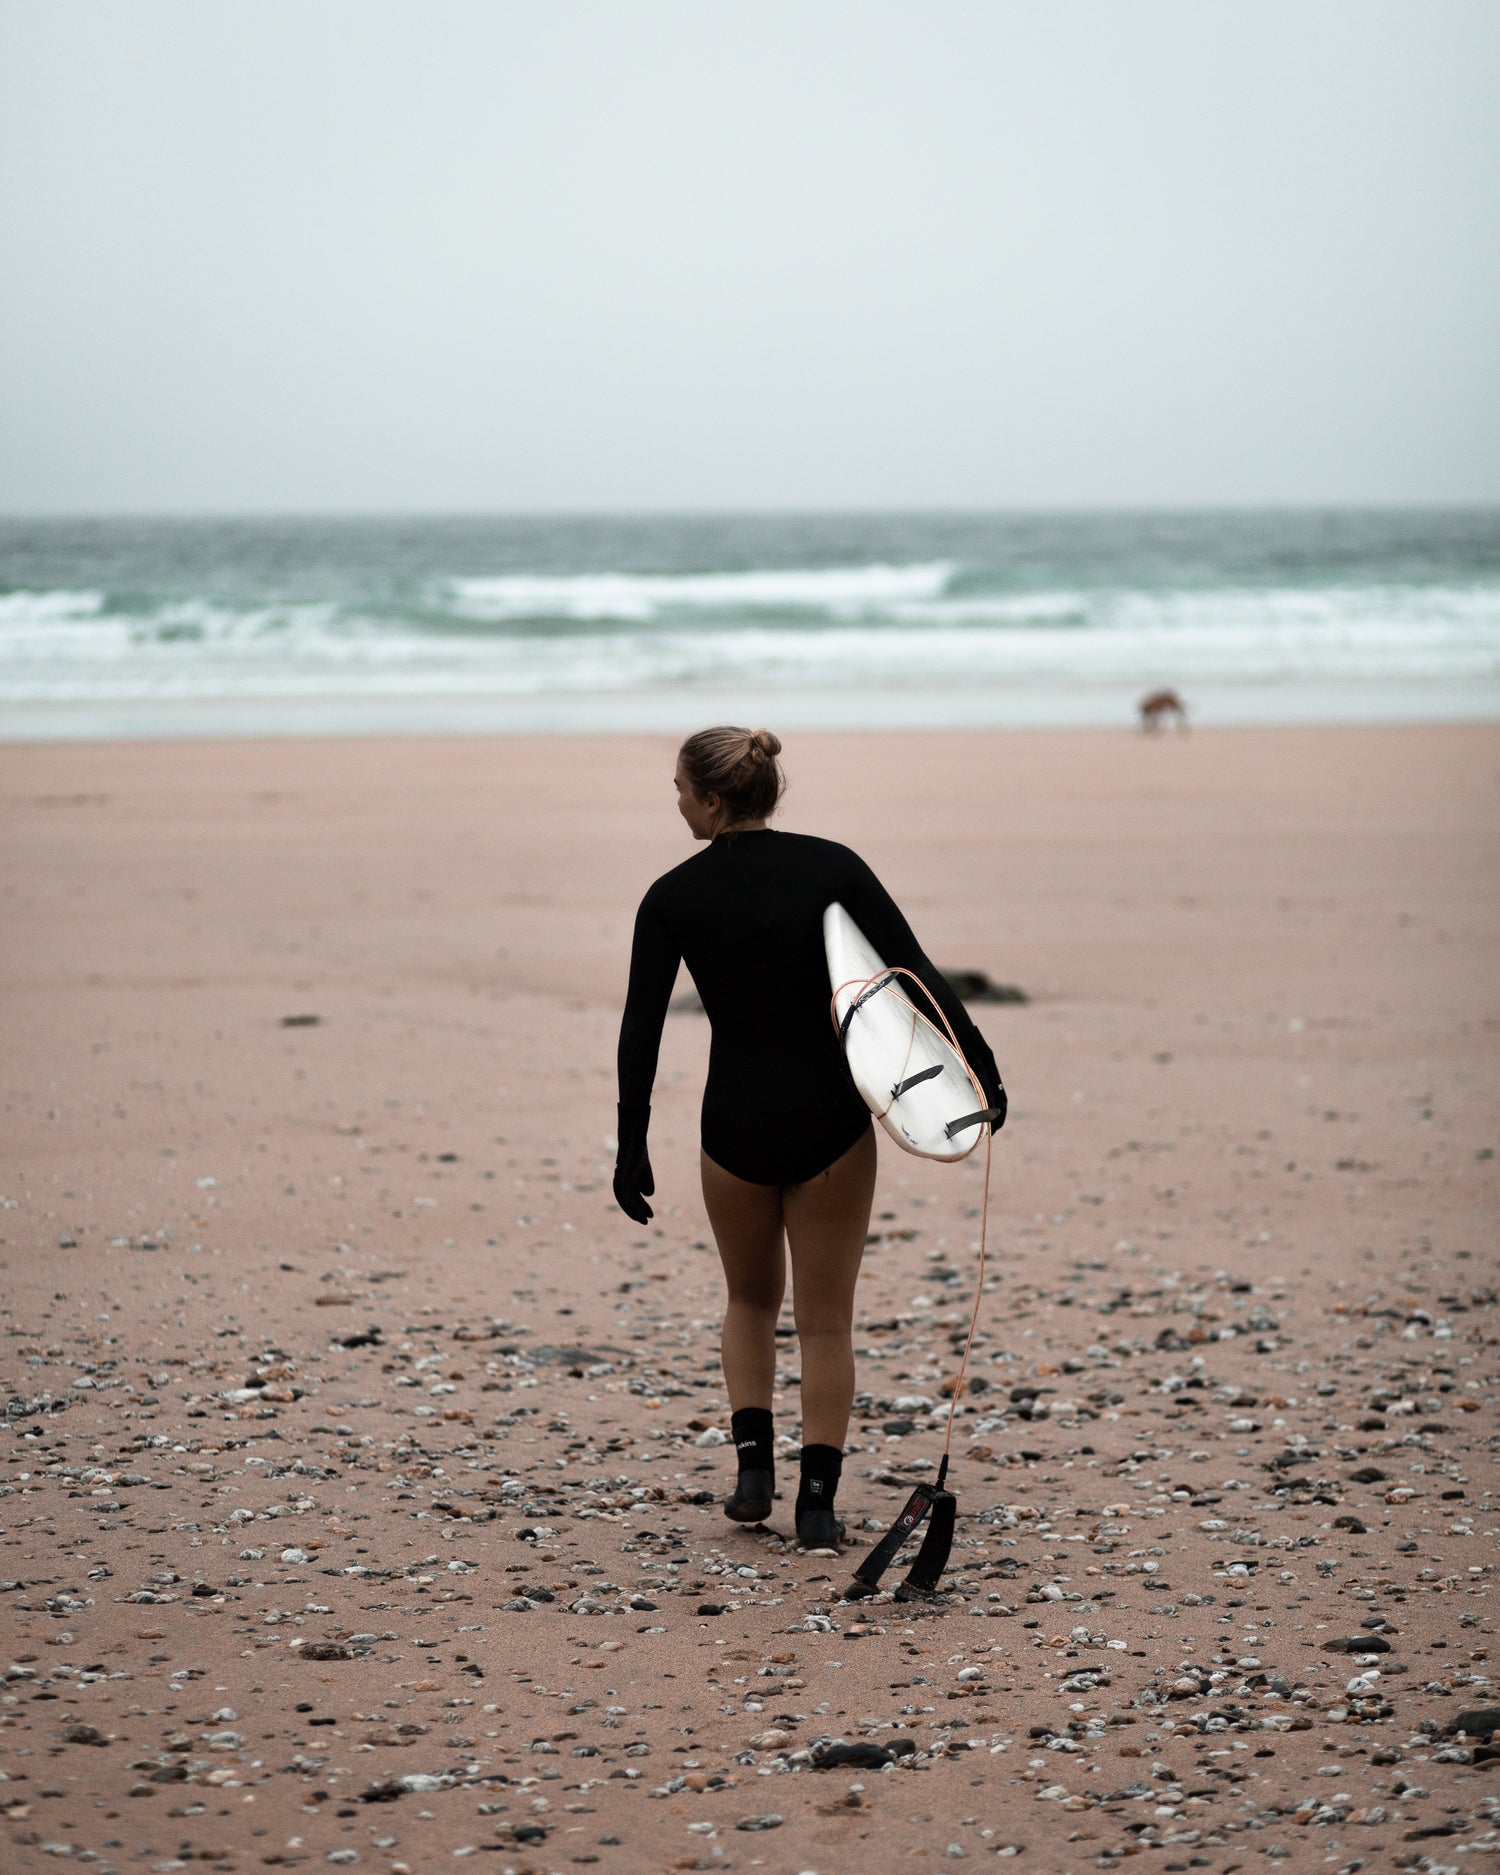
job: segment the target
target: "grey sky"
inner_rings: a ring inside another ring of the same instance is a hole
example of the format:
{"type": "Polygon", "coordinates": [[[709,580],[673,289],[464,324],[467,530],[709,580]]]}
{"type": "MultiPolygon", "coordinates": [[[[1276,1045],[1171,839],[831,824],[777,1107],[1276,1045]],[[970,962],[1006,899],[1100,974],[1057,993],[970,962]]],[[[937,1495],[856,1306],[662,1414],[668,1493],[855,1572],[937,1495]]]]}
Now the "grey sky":
{"type": "Polygon", "coordinates": [[[1500,500],[1500,141],[1494,110],[1500,15],[1494,0],[851,0],[196,0],[0,0],[0,510],[469,509],[1500,500]]]}

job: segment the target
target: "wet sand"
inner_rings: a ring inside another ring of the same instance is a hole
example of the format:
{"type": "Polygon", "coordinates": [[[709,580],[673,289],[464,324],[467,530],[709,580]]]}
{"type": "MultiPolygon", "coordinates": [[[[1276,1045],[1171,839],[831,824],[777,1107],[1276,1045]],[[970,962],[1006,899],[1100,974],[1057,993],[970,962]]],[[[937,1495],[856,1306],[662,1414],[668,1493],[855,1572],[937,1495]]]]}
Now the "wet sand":
{"type": "MultiPolygon", "coordinates": [[[[944,1387],[973,1292],[981,1164],[941,1168],[883,1149],[858,1328],[860,1397],[840,1501],[858,1546],[838,1560],[797,1553],[786,1496],[763,1532],[726,1522],[717,1268],[696,1194],[696,1110],[708,1040],[701,1016],[670,1018],[655,1103],[656,1222],[639,1231],[610,1202],[613,1049],[634,905],[649,880],[691,850],[671,804],[672,741],[660,738],[49,745],[0,749],[5,1023],[1,1376],[8,1420],[0,1509],[0,1839],[7,1869],[357,1866],[420,1875],[475,1852],[495,1871],[725,1869],[1099,1868],[1486,1868],[1498,1848],[1484,1709],[1493,1709],[1496,1434],[1496,731],[1490,726],[797,737],[784,825],[849,840],[885,878],[935,958],[1026,989],[1027,1005],[976,1010],[1011,1087],[1013,1120],[996,1142],[988,1292],[954,1440],[959,1538],[941,1602],[843,1601],[853,1563],[940,1452],[944,1387]],[[828,1740],[864,1746],[868,1765],[825,1764],[828,1740]]],[[[797,1344],[785,1336],[778,1430],[795,1447],[797,1344]]]]}

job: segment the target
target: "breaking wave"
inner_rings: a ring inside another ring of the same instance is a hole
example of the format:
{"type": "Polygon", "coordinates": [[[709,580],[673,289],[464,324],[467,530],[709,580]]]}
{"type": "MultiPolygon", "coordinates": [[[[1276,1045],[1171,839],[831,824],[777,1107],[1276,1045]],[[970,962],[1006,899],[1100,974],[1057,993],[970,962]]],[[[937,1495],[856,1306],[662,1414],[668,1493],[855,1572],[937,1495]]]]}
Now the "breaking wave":
{"type": "MultiPolygon", "coordinates": [[[[1328,511],[1250,514],[1030,515],[946,514],[576,517],[0,518],[0,702],[23,720],[27,703],[96,703],[107,722],[110,702],[384,698],[395,721],[403,698],[604,698],[628,720],[631,697],[768,692],[825,699],[855,721],[854,691],[884,699],[875,713],[889,720],[919,691],[930,721],[958,720],[982,698],[1001,699],[1018,719],[1065,716],[1069,698],[1100,698],[1105,686],[1381,686],[1391,713],[1423,684],[1500,709],[1500,514],[1489,510],[1328,511]]],[[[582,702],[565,720],[598,720],[582,702]]]]}
{"type": "Polygon", "coordinates": [[[96,590],[17,591],[0,597],[0,696],[10,701],[166,697],[490,694],[528,696],[735,684],[863,687],[1203,682],[1494,680],[1500,673],[1500,589],[1489,586],[946,595],[949,568],[840,570],[820,584],[814,574],[739,574],[695,578],[454,581],[468,607],[488,606],[491,616],[454,629],[427,606],[403,612],[354,610],[333,602],[236,607],[190,598],[141,610],[116,605],[96,590]]]}
{"type": "Polygon", "coordinates": [[[837,622],[880,613],[905,602],[934,600],[944,592],[956,569],[950,561],[910,565],[882,565],[664,575],[607,573],[554,576],[455,577],[446,582],[446,600],[456,616],[483,621],[566,620],[641,623],[686,616],[738,616],[763,612],[800,613],[837,622]]]}

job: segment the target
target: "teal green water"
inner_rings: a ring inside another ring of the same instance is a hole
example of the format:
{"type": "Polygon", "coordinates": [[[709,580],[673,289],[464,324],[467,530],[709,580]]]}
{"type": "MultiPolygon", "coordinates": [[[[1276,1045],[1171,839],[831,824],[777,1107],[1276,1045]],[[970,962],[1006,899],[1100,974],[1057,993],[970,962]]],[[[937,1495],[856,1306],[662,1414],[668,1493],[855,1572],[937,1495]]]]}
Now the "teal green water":
{"type": "Polygon", "coordinates": [[[443,517],[0,520],[0,705],[379,697],[399,721],[399,703],[448,698],[566,699],[758,688],[797,694],[1003,691],[1010,700],[1045,699],[1051,712],[1098,685],[1378,687],[1471,686],[1477,696],[1500,682],[1500,512],[1475,510],[1068,515],[902,514],[650,517],[443,517]]]}

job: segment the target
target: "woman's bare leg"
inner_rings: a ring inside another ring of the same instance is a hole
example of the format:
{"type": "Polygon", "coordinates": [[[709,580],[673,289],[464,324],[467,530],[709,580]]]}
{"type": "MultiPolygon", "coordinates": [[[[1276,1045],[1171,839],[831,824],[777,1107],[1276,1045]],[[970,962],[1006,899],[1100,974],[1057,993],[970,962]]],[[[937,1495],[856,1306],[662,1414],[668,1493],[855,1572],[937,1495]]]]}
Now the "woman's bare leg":
{"type": "Polygon", "coordinates": [[[705,1205],[726,1278],[728,1297],[721,1343],[722,1360],[731,1411],[752,1407],[772,1408],[775,1361],[775,1328],[785,1289],[786,1267],[782,1189],[743,1181],[701,1153],[701,1177],[705,1205]]]}
{"type": "Polygon", "coordinates": [[[794,1310],[801,1352],[803,1444],[844,1448],[855,1383],[852,1330],[855,1289],[869,1225],[878,1159],[872,1127],[832,1165],[812,1180],[782,1188],[780,1195],[792,1265],[794,1310]]]}

